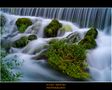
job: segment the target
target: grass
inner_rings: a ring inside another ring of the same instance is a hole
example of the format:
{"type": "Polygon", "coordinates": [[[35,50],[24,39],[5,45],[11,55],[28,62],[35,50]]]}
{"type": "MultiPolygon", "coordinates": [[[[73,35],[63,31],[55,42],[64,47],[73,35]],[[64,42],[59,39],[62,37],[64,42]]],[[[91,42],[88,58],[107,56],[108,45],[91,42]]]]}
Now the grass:
{"type": "Polygon", "coordinates": [[[89,75],[86,71],[85,69],[87,68],[87,64],[83,62],[86,62],[86,54],[85,47],[84,49],[81,45],[77,45],[73,43],[74,44],[69,44],[67,43],[63,40],[52,40],[50,43],[50,45],[46,54],[46,57],[47,55],[49,65],[50,65],[55,69],[60,71],[65,74],[66,74],[71,77],[73,78],[82,79],[86,79],[90,76],[89,75]]]}

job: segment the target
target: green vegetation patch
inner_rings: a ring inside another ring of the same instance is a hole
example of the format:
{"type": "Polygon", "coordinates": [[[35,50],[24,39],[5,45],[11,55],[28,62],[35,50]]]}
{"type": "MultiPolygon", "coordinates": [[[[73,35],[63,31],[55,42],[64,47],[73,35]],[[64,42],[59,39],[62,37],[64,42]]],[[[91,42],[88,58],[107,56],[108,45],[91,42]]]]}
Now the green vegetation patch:
{"type": "Polygon", "coordinates": [[[32,25],[32,21],[28,18],[18,18],[16,22],[17,27],[20,33],[21,31],[21,33],[25,32],[25,31],[27,28],[28,27],[31,25],[32,25]]]}
{"type": "Polygon", "coordinates": [[[60,27],[61,29],[62,25],[61,22],[60,24],[58,20],[54,19],[48,24],[50,25],[47,25],[44,29],[44,37],[56,37],[57,35],[57,33],[60,27]]]}
{"type": "Polygon", "coordinates": [[[46,54],[46,56],[48,59],[49,66],[50,64],[53,68],[62,72],[73,78],[82,79],[86,79],[90,76],[89,75],[86,71],[85,69],[87,68],[87,64],[85,63],[86,61],[86,56],[85,47],[84,49],[81,45],[77,45],[73,43],[74,44],[69,44],[64,41],[64,40],[52,40],[51,42],[50,40],[50,45],[46,54]]]}

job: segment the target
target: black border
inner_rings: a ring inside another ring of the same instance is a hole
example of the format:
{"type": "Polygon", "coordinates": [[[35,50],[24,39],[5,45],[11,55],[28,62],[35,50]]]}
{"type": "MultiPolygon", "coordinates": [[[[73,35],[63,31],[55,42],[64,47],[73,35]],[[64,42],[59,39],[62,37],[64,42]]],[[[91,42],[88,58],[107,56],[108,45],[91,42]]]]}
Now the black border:
{"type": "Polygon", "coordinates": [[[112,90],[112,84],[110,83],[90,83],[92,82],[88,83],[81,83],[83,82],[77,83],[55,83],[51,82],[53,83],[0,83],[0,90],[8,90],[6,89],[11,90],[17,90],[15,89],[22,90],[44,90],[42,89],[47,90],[58,90],[56,89],[50,89],[46,88],[47,86],[47,84],[56,84],[54,85],[59,84],[64,84],[65,86],[65,88],[61,88],[60,90],[93,90],[91,89],[96,90],[96,89],[101,90],[112,90]]]}
{"type": "Polygon", "coordinates": [[[112,7],[112,1],[110,0],[0,0],[0,7],[112,7]]]}

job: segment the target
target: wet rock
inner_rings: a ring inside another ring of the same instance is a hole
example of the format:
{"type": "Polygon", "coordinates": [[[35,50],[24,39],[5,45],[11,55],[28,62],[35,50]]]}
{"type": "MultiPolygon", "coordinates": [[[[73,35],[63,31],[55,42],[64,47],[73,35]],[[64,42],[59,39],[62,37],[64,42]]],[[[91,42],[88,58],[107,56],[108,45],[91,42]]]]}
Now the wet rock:
{"type": "Polygon", "coordinates": [[[49,25],[44,28],[44,37],[56,37],[59,29],[63,26],[62,25],[61,22],[60,24],[58,20],[54,19],[49,23],[49,25]]]}
{"type": "Polygon", "coordinates": [[[37,38],[37,36],[33,34],[28,36],[28,40],[33,41],[31,40],[36,40],[37,38]]]}
{"type": "Polygon", "coordinates": [[[16,22],[17,27],[19,32],[21,33],[25,32],[26,29],[31,25],[32,25],[32,21],[28,18],[18,18],[16,22]]]}
{"type": "Polygon", "coordinates": [[[28,44],[28,42],[29,42],[27,37],[25,36],[22,37],[14,42],[13,45],[13,47],[18,48],[22,48],[28,44]]]}

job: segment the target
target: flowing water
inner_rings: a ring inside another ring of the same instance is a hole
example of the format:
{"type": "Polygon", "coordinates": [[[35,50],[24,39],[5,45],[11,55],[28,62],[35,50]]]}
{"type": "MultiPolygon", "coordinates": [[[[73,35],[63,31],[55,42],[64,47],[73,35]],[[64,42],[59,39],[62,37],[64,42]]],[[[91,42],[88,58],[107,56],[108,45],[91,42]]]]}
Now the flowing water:
{"type": "Polygon", "coordinates": [[[2,44],[5,45],[9,45],[16,40],[23,36],[27,36],[34,33],[37,35],[38,39],[34,40],[29,43],[24,48],[20,49],[15,48],[11,47],[10,52],[11,53],[5,57],[9,59],[16,58],[24,64],[19,68],[15,68],[15,71],[21,71],[23,75],[23,77],[21,77],[20,81],[75,81],[75,79],[69,77],[53,69],[48,65],[47,60],[42,59],[40,60],[35,60],[35,57],[37,57],[45,50],[47,50],[43,47],[49,43],[47,42],[53,38],[43,38],[43,28],[49,24],[51,20],[47,18],[56,18],[60,19],[59,22],[60,22],[64,25],[69,25],[73,28],[71,32],[67,32],[62,36],[58,33],[57,37],[54,37],[60,39],[67,36],[68,35],[73,32],[78,32],[81,34],[82,38],[86,32],[87,32],[89,28],[88,27],[92,25],[92,26],[96,26],[98,30],[98,37],[96,38],[97,46],[96,48],[88,51],[87,56],[87,61],[89,65],[89,72],[92,77],[89,81],[112,81],[111,77],[112,69],[111,64],[112,66],[111,59],[112,54],[111,51],[111,39],[112,36],[111,31],[112,31],[111,26],[111,18],[112,12],[111,14],[111,9],[103,8],[104,9],[98,8],[100,9],[92,8],[65,8],[1,8],[1,13],[3,13],[7,19],[7,22],[5,26],[4,31],[1,37],[0,38],[2,40],[2,44]],[[16,20],[21,17],[26,17],[31,19],[33,23],[24,33],[20,34],[17,29],[15,25],[16,20]],[[40,17],[34,17],[36,16],[42,16],[40,17]],[[7,13],[12,13],[10,14],[5,14],[7,13]],[[15,15],[10,15],[12,14],[17,14],[15,15]],[[23,16],[18,16],[20,15],[25,15],[23,16]],[[67,21],[62,21],[65,20],[67,21]],[[71,21],[73,22],[68,22],[71,21]]]}

